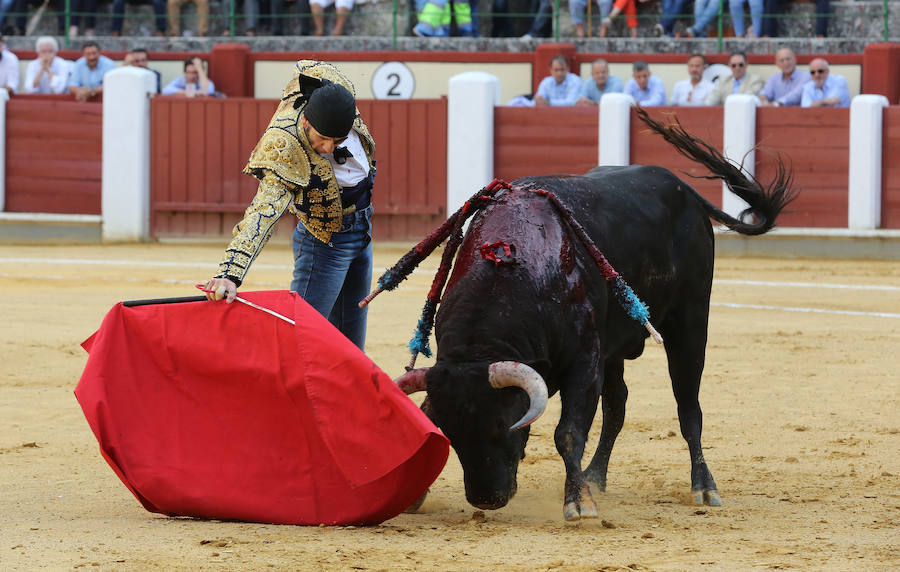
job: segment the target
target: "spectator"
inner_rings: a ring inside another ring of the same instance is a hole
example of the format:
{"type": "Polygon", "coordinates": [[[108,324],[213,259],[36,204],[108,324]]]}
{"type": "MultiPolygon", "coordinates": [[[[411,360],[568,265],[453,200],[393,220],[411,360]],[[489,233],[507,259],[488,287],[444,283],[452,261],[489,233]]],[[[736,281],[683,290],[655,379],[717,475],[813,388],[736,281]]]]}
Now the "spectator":
{"type": "Polygon", "coordinates": [[[685,0],[662,0],[662,15],[659,23],[655,24],[654,29],[654,35],[659,36],[674,37],[674,29],[678,19],[683,11],[685,0]]]}
{"type": "Polygon", "coordinates": [[[764,81],[757,75],[748,73],[748,64],[746,54],[742,52],[733,52],[728,59],[732,74],[730,77],[720,77],[714,89],[707,98],[707,105],[723,105],[728,96],[734,94],[745,94],[756,95],[764,86],[764,81]]]}
{"type": "Polygon", "coordinates": [[[573,106],[578,99],[581,88],[581,81],[579,76],[569,72],[569,66],[565,56],[558,54],[551,60],[550,69],[551,75],[545,78],[540,82],[534,101],[536,106],[573,106]]]}
{"type": "MultiPolygon", "coordinates": [[[[77,37],[79,33],[79,26],[84,23],[84,37],[95,37],[94,27],[95,28],[97,8],[97,0],[71,0],[69,4],[69,38],[77,37]]],[[[63,30],[65,26],[65,4],[64,0],[58,0],[57,4],[59,29],[63,30]]]]}
{"type": "Polygon", "coordinates": [[[57,56],[58,46],[56,39],[50,36],[45,36],[37,39],[35,47],[38,57],[29,63],[26,70],[24,89],[25,93],[54,94],[66,93],[69,71],[68,63],[63,59],[57,56]]]}
{"type": "Polygon", "coordinates": [[[823,58],[816,58],[810,62],[809,66],[812,79],[804,85],[801,101],[801,106],[805,108],[812,107],[849,107],[851,102],[847,83],[844,77],[837,75],[830,75],[829,63],[823,58]]]}
{"type": "Polygon", "coordinates": [[[184,75],[176,78],[161,90],[163,95],[182,95],[188,97],[202,97],[215,95],[215,87],[204,69],[202,60],[197,57],[184,61],[184,75]]]}
{"type": "MultiPolygon", "coordinates": [[[[0,0],[0,32],[4,29],[5,20],[6,16],[10,11],[14,4],[15,0],[0,0]]],[[[17,8],[14,12],[18,12],[17,8]]]]}
{"type": "Polygon", "coordinates": [[[763,12],[761,28],[761,37],[778,37],[778,22],[781,16],[781,11],[780,6],[781,0],[763,0],[763,12]]]}
{"type": "Polygon", "coordinates": [[[799,106],[804,86],[810,79],[810,74],[796,68],[796,58],[794,52],[788,48],[781,48],[776,53],[775,61],[776,65],[781,71],[773,74],[769,77],[763,89],[758,95],[763,106],[799,106]]]}
{"type": "Polygon", "coordinates": [[[729,0],[729,7],[733,24],[735,36],[752,38],[759,37],[762,31],[763,0],[729,0]],[[745,32],[744,9],[745,2],[749,3],[752,23],[752,29],[745,32]]]}
{"type": "Polygon", "coordinates": [[[148,67],[149,58],[148,51],[144,48],[134,48],[126,55],[124,63],[125,66],[131,66],[143,68],[153,73],[156,78],[156,93],[161,93],[161,73],[148,67]]]}
{"type": "Polygon", "coordinates": [[[167,0],[167,12],[169,36],[178,36],[180,33],[180,11],[184,4],[192,2],[196,5],[198,24],[197,36],[206,36],[208,31],[209,7],[209,0],[167,0]]]}
{"type": "Polygon", "coordinates": [[[830,12],[830,0],[816,0],[816,16],[815,33],[818,38],[823,38],[827,37],[827,31],[830,12]]]}
{"type": "Polygon", "coordinates": [[[413,28],[414,35],[421,37],[449,37],[451,21],[455,18],[459,35],[467,37],[476,37],[477,35],[473,18],[473,5],[476,0],[461,0],[454,2],[451,10],[451,3],[447,0],[416,0],[415,4],[418,16],[418,22],[413,28]]]}
{"type": "Polygon", "coordinates": [[[686,33],[687,37],[706,37],[709,24],[713,22],[717,17],[719,13],[719,0],[695,0],[694,5],[694,25],[686,29],[686,33]]]}
{"type": "Polygon", "coordinates": [[[0,34],[0,88],[7,91],[11,95],[17,92],[19,83],[20,66],[18,58],[7,48],[4,37],[0,34]]]}
{"type": "MultiPolygon", "coordinates": [[[[528,32],[520,38],[526,40],[535,38],[550,37],[552,26],[553,0],[539,0],[534,19],[528,32]]],[[[532,2],[532,11],[534,12],[533,6],[535,2],[532,2]]]]}
{"type": "Polygon", "coordinates": [[[308,0],[262,0],[262,6],[259,0],[244,0],[244,11],[246,32],[248,36],[260,35],[260,19],[264,22],[268,22],[271,35],[280,36],[284,35],[285,9],[285,2],[296,2],[300,19],[300,26],[299,35],[309,35],[310,5],[308,0]]]}
{"type": "Polygon", "coordinates": [[[703,79],[703,73],[706,67],[706,61],[704,55],[694,54],[689,57],[687,64],[689,78],[678,82],[675,84],[670,104],[674,106],[704,106],[708,96],[715,87],[711,82],[703,79]]]}
{"type": "MultiPolygon", "coordinates": [[[[10,15],[9,19],[4,18],[3,23],[8,24],[0,29],[1,30],[6,30],[9,35],[24,35],[27,27],[27,20],[29,4],[29,0],[15,0],[7,6],[9,6],[4,14],[10,15]],[[9,8],[12,8],[11,13],[9,8]]],[[[2,10],[2,5],[10,0],[3,0],[0,4],[0,10],[2,10]]]]}
{"type": "Polygon", "coordinates": [[[599,37],[606,37],[608,33],[608,29],[612,24],[612,20],[624,11],[626,15],[626,24],[630,31],[630,35],[633,39],[637,37],[638,20],[637,17],[636,0],[615,0],[613,7],[608,16],[602,19],[599,37]]]}
{"type": "Polygon", "coordinates": [[[585,37],[585,12],[589,1],[593,1],[597,3],[599,17],[602,19],[608,16],[612,6],[612,0],[569,0],[570,15],[576,31],[576,37],[581,38],[585,37]]]}
{"type": "MultiPolygon", "coordinates": [[[[338,36],[343,35],[343,31],[350,13],[354,4],[354,0],[310,0],[310,8],[315,29],[314,36],[324,36],[324,9],[333,4],[335,5],[336,16],[335,23],[330,36],[338,36]]],[[[471,27],[471,15],[468,22],[471,27]]]]}
{"type": "MultiPolygon", "coordinates": [[[[167,23],[166,8],[166,0],[152,0],[152,4],[155,17],[155,35],[161,37],[166,35],[167,23]]],[[[115,37],[121,36],[125,11],[126,0],[113,0],[113,16],[111,26],[111,35],[115,37]]],[[[137,0],[128,0],[129,3],[134,4],[138,3],[137,0]]]]}
{"type": "Polygon", "coordinates": [[[493,37],[510,37],[512,33],[511,29],[514,18],[509,13],[509,0],[492,0],[491,5],[491,30],[490,35],[493,37]]]}
{"type": "Polygon", "coordinates": [[[69,90],[75,97],[77,101],[85,101],[103,93],[103,76],[115,68],[114,62],[101,54],[98,44],[92,40],[84,44],[82,48],[82,57],[75,61],[69,80],[69,90]]]}
{"type": "Polygon", "coordinates": [[[591,78],[585,79],[582,85],[579,98],[576,102],[576,105],[598,105],[604,93],[623,92],[623,86],[621,81],[618,77],[609,75],[608,63],[602,59],[597,59],[592,64],[591,78]]]}
{"type": "Polygon", "coordinates": [[[660,78],[651,75],[648,64],[645,61],[639,60],[634,62],[633,67],[633,78],[627,82],[624,89],[624,93],[632,97],[636,102],[645,107],[666,105],[666,95],[664,83],[660,78]]]}

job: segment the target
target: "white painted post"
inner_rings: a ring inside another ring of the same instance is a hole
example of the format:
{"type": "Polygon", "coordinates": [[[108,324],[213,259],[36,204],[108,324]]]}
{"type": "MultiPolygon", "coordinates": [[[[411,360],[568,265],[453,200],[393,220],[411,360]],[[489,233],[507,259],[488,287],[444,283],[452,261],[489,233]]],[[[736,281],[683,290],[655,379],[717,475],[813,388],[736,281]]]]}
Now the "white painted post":
{"type": "Polygon", "coordinates": [[[9,95],[6,89],[0,89],[0,212],[5,211],[5,153],[6,131],[6,104],[9,99],[9,95]]]}
{"type": "Polygon", "coordinates": [[[479,189],[491,182],[494,177],[494,107],[500,104],[500,82],[498,78],[485,72],[466,72],[451,77],[449,81],[448,98],[447,175],[447,216],[452,215],[479,189]]]}
{"type": "MultiPolygon", "coordinates": [[[[756,135],[755,131],[756,117],[756,111],[759,101],[757,97],[749,94],[734,94],[727,97],[724,105],[723,142],[723,153],[734,165],[741,165],[744,172],[752,176],[755,172],[755,155],[756,135]]],[[[749,205],[730,191],[723,182],[723,211],[736,218],[749,205]]]]}
{"type": "Polygon", "coordinates": [[[889,105],[888,99],[882,95],[859,95],[853,98],[850,108],[849,172],[848,191],[848,228],[853,229],[875,229],[881,227],[882,173],[882,134],[883,108],[889,105]]]}
{"type": "Polygon", "coordinates": [[[136,67],[123,67],[107,73],[104,77],[103,107],[102,182],[101,212],[102,216],[102,237],[104,241],[141,241],[149,239],[150,151],[150,97],[156,92],[156,78],[152,72],[136,67]]]}
{"type": "Polygon", "coordinates": [[[612,93],[602,96],[599,107],[598,140],[598,166],[626,166],[630,164],[630,126],[631,108],[634,104],[633,98],[623,93],[612,93]]]}

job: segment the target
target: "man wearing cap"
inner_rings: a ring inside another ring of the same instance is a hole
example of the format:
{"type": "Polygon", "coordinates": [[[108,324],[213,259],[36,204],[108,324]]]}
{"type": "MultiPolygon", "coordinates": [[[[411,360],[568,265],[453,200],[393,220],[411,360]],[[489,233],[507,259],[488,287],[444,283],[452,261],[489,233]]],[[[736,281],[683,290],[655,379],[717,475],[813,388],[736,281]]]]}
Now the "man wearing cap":
{"type": "Polygon", "coordinates": [[[215,276],[207,282],[208,298],[232,302],[251,264],[267,241],[279,218],[288,210],[300,219],[293,236],[294,268],[291,288],[332,323],[360,349],[364,349],[367,311],[356,304],[369,293],[372,271],[371,218],[371,194],[375,172],[374,141],[356,109],[353,84],[331,64],[303,59],[296,63],[294,75],[285,88],[281,102],[270,123],[251,155],[244,172],[259,179],[259,189],[241,221],[234,227],[233,238],[215,276]]]}

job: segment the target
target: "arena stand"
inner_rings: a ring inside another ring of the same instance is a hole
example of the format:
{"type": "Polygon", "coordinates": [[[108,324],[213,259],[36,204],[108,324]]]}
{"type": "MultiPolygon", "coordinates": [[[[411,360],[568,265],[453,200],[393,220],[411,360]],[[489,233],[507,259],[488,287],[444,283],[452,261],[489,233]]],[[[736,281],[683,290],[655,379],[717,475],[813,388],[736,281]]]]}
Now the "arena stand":
{"type": "MultiPolygon", "coordinates": [[[[254,52],[239,44],[220,44],[210,52],[151,53],[151,66],[163,72],[163,82],[180,73],[181,61],[190,56],[208,57],[211,76],[226,99],[152,98],[147,107],[147,144],[117,161],[147,174],[145,188],[126,190],[140,205],[128,217],[148,222],[120,236],[110,231],[115,217],[131,211],[119,201],[116,213],[104,212],[105,194],[123,185],[110,178],[129,169],[103,169],[112,163],[107,154],[124,146],[100,145],[103,121],[112,122],[112,104],[79,104],[62,97],[15,96],[5,104],[5,168],[0,239],[9,240],[29,220],[75,220],[92,240],[140,240],[193,237],[225,237],[256,189],[252,178],[239,174],[247,155],[267,123],[293,60],[306,54],[254,52]],[[47,160],[34,161],[38,152],[47,160]]],[[[564,53],[581,76],[588,77],[590,61],[601,56],[609,60],[614,74],[628,78],[632,61],[644,58],[669,87],[684,75],[685,54],[616,54],[576,53],[574,45],[545,43],[533,52],[512,53],[444,52],[330,52],[327,58],[343,67],[359,87],[360,108],[378,141],[379,170],[375,198],[377,236],[381,240],[417,239],[448,215],[448,182],[458,170],[448,152],[448,80],[467,71],[486,71],[500,80],[494,104],[534,89],[555,53],[564,53]],[[416,87],[410,100],[374,99],[370,78],[382,63],[400,60],[414,73],[416,87]]],[[[801,195],[781,225],[800,229],[900,229],[900,58],[898,44],[869,44],[862,54],[827,54],[833,70],[847,77],[853,94],[884,94],[892,104],[881,113],[878,217],[870,212],[864,225],[851,224],[849,211],[851,110],[844,109],[803,110],[759,108],[753,123],[755,141],[761,145],[754,162],[755,172],[764,180],[772,174],[774,152],[790,157],[801,195]]],[[[523,175],[586,171],[601,158],[599,127],[602,115],[593,109],[521,109],[491,106],[490,158],[492,175],[509,180],[523,175]]],[[[629,161],[651,163],[696,176],[697,168],[676,155],[665,143],[642,132],[633,120],[628,122],[629,161]]],[[[722,148],[724,108],[677,109],[660,107],[654,113],[676,113],[686,128],[722,148]]],[[[721,206],[721,185],[702,179],[687,179],[705,196],[721,206]]],[[[771,54],[751,54],[755,73],[765,76],[775,71],[771,54]]],[[[710,54],[711,63],[725,63],[727,54],[710,54]]],[[[470,194],[479,185],[470,183],[456,193],[470,194]]],[[[104,52],[119,61],[125,52],[104,52]]],[[[801,67],[814,56],[798,55],[801,67]]],[[[35,53],[20,52],[23,64],[35,53]]]]}

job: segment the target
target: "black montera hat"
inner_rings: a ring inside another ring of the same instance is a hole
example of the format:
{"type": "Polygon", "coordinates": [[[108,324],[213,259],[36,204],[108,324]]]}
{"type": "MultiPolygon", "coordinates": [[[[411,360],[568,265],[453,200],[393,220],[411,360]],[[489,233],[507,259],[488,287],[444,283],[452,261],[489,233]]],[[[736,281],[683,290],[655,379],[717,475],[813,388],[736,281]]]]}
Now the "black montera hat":
{"type": "Polygon", "coordinates": [[[315,89],[310,96],[303,111],[304,115],[313,128],[324,136],[338,138],[345,137],[351,131],[356,115],[355,97],[344,87],[336,83],[326,83],[321,87],[315,89]]]}

